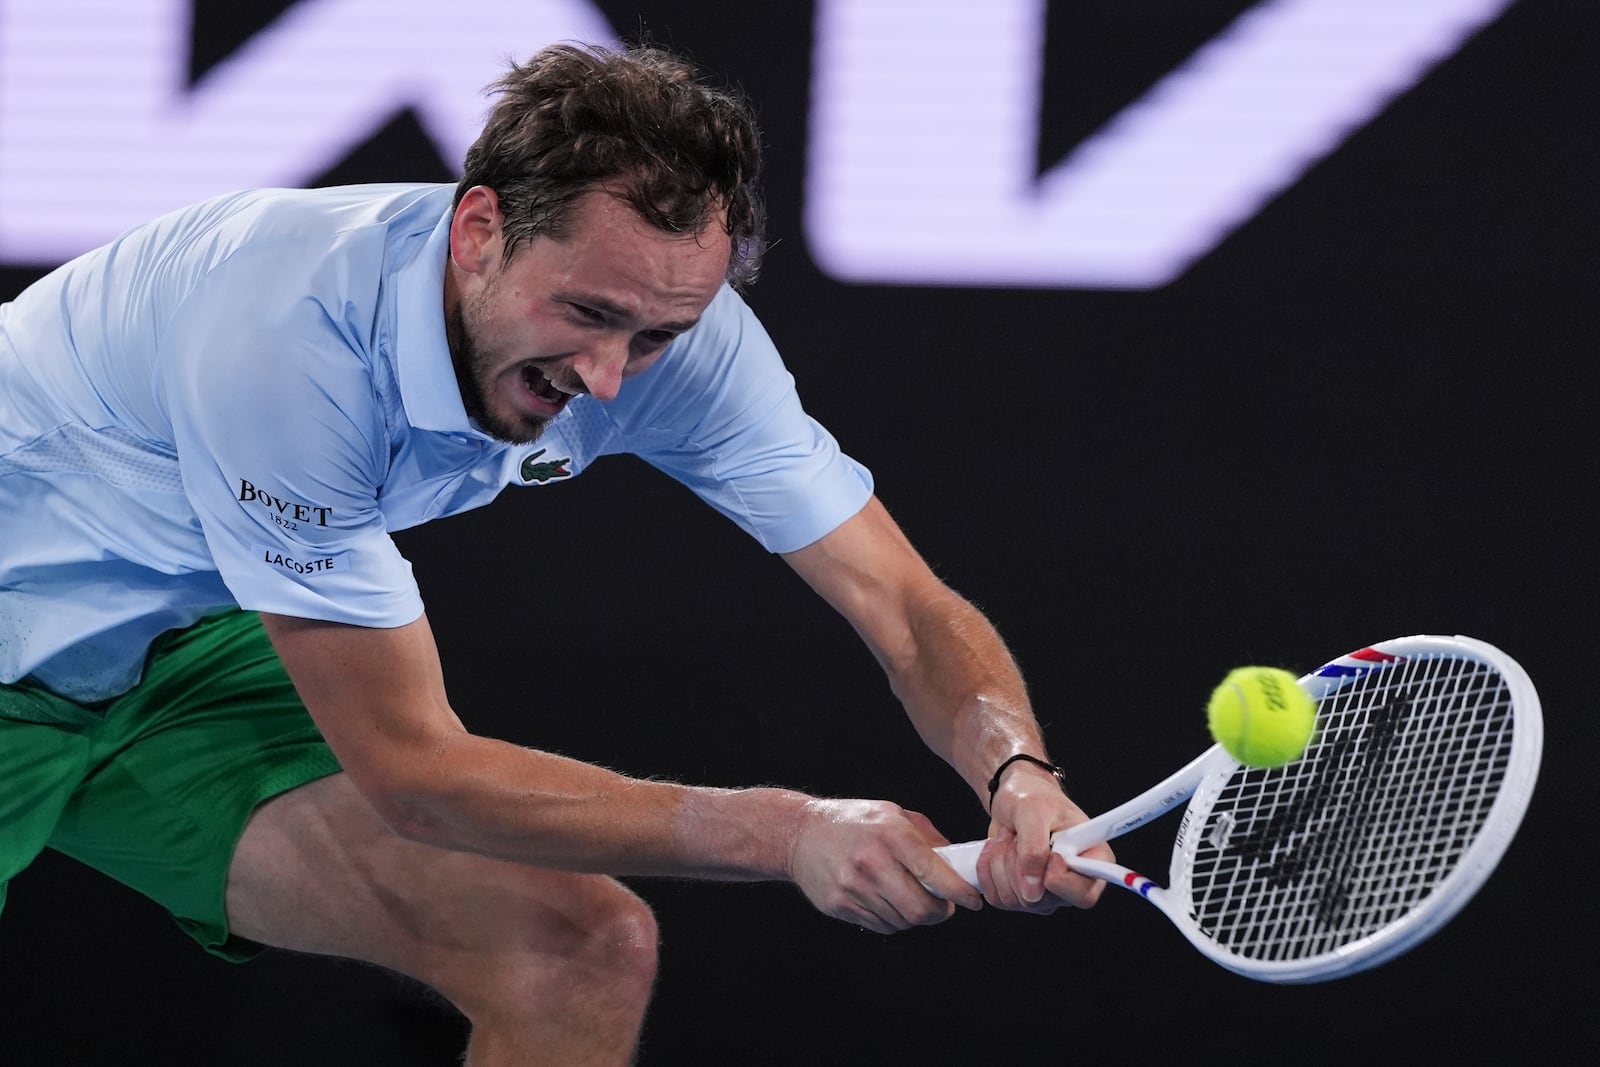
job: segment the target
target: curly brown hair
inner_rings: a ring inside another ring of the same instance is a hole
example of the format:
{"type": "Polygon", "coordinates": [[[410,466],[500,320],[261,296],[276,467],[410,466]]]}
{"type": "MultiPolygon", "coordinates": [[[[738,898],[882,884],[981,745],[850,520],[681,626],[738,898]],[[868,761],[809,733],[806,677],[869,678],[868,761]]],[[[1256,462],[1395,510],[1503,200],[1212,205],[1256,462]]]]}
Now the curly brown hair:
{"type": "Polygon", "coordinates": [[[474,186],[487,186],[496,192],[503,218],[504,256],[540,234],[560,239],[567,234],[575,201],[586,191],[601,184],[664,232],[699,234],[720,210],[733,246],[727,280],[737,286],[754,281],[765,247],[765,215],[757,184],[761,166],[760,135],[750,106],[739,92],[710,85],[689,61],[665,50],[643,46],[614,51],[599,47],[562,44],[543,48],[524,64],[515,64],[486,91],[499,96],[481,133],[466,155],[455,202],[474,186]]]}

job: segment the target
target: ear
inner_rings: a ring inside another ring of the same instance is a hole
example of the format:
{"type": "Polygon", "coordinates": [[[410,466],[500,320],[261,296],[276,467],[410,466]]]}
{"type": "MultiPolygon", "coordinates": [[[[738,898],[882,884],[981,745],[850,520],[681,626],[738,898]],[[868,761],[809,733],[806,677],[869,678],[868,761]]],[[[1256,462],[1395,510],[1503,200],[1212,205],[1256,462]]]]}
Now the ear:
{"type": "Polygon", "coordinates": [[[480,185],[468,189],[456,207],[452,221],[450,236],[450,252],[452,260],[458,268],[469,273],[480,273],[500,260],[502,249],[501,216],[497,195],[490,187],[480,185]]]}

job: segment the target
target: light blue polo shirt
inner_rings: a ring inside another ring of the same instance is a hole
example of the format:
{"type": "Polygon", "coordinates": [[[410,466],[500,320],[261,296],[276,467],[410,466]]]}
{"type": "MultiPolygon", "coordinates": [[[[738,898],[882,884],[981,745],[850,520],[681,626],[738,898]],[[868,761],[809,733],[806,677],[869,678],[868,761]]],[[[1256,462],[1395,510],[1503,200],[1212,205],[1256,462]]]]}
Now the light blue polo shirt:
{"type": "Polygon", "coordinates": [[[610,403],[575,397],[533,445],[511,446],[482,434],[465,415],[445,341],[442,291],[453,188],[436,184],[239,192],[169,214],[53,271],[0,310],[0,682],[30,677],[80,702],[108,698],[136,684],[151,640],[225,606],[378,627],[402,626],[422,614],[422,596],[390,533],[488,503],[507,485],[557,487],[609,453],[635,453],[683,483],[775,553],[813,543],[860,509],[872,491],[871,479],[803,409],[777,350],[744,300],[725,286],[700,320],[610,403]]]}

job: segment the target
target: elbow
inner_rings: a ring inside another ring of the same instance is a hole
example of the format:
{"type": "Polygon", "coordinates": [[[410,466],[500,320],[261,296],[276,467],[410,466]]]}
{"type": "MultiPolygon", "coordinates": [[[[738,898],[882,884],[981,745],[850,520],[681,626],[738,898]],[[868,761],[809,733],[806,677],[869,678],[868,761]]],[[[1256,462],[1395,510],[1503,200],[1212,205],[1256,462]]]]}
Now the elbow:
{"type": "Polygon", "coordinates": [[[358,792],[389,831],[406,840],[448,848],[460,848],[453,840],[453,828],[460,820],[459,808],[464,797],[453,772],[459,761],[453,758],[457,731],[415,730],[403,733],[400,737],[344,733],[329,739],[343,769],[358,792]]]}
{"type": "Polygon", "coordinates": [[[384,825],[395,835],[410,841],[446,848],[453,847],[448,821],[444,816],[444,798],[416,774],[368,771],[364,773],[347,768],[359,791],[384,825]]]}
{"type": "Polygon", "coordinates": [[[426,797],[413,790],[385,788],[380,791],[370,800],[380,819],[394,835],[410,841],[445,848],[453,847],[446,823],[439,815],[436,806],[426,797]]]}

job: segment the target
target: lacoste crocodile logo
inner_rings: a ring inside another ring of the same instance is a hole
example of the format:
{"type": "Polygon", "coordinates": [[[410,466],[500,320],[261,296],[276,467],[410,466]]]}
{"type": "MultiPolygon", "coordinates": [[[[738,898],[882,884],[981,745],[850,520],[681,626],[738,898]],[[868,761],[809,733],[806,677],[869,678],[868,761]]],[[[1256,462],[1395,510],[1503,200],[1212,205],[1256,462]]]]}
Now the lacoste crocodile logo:
{"type": "Polygon", "coordinates": [[[524,458],[519,472],[524,483],[538,482],[542,484],[554,479],[571,477],[572,472],[565,466],[571,462],[571,457],[539,462],[539,457],[545,454],[546,449],[541,449],[524,458]]]}

